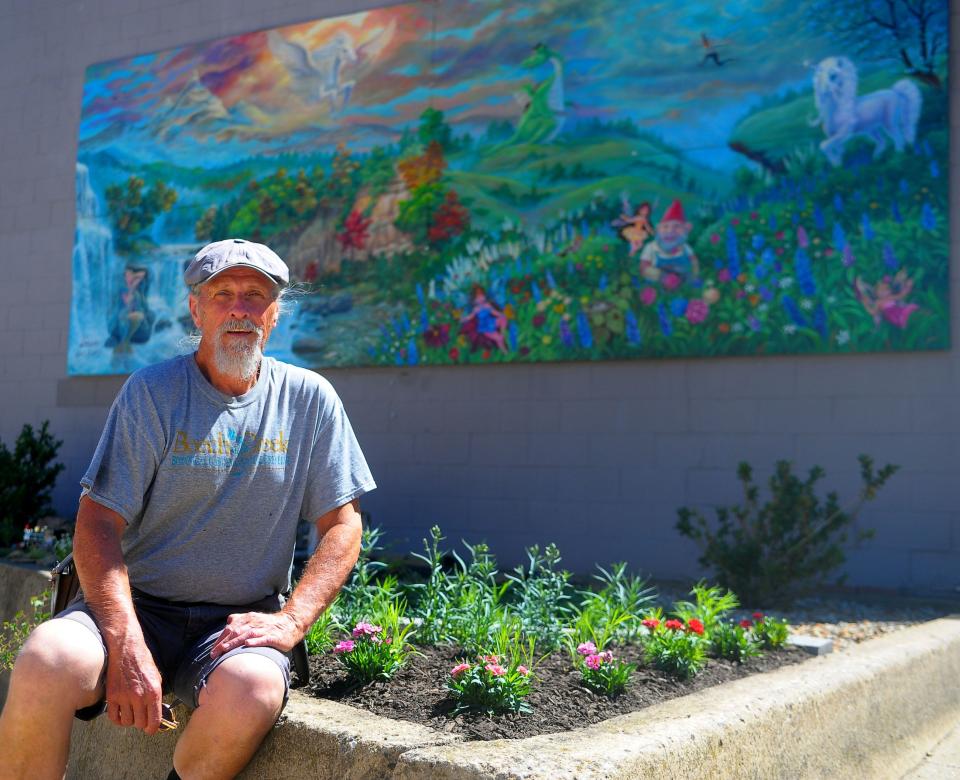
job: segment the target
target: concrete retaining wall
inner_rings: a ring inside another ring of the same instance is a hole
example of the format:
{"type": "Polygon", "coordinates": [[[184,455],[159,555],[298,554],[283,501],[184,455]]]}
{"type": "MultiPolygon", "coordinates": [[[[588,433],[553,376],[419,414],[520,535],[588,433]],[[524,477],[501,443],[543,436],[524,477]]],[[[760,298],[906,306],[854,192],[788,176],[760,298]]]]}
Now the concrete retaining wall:
{"type": "MultiPolygon", "coordinates": [[[[49,585],[49,572],[23,567],[0,563],[0,622],[11,619],[17,612],[29,610],[31,598],[43,592],[49,585]]],[[[0,669],[0,707],[5,700],[8,684],[9,673],[0,669]]]]}
{"type": "MultiPolygon", "coordinates": [[[[250,780],[282,780],[306,777],[331,778],[394,778],[398,780],[472,780],[482,778],[541,780],[632,778],[779,777],[802,778],[839,777],[901,778],[950,727],[960,711],[960,619],[943,619],[874,640],[854,650],[726,684],[577,731],[512,741],[468,742],[415,725],[384,719],[363,711],[293,693],[284,721],[268,737],[257,757],[241,776],[250,780]]],[[[175,735],[150,739],[130,730],[119,730],[103,720],[75,726],[69,778],[161,777],[171,763],[175,735]]]]}

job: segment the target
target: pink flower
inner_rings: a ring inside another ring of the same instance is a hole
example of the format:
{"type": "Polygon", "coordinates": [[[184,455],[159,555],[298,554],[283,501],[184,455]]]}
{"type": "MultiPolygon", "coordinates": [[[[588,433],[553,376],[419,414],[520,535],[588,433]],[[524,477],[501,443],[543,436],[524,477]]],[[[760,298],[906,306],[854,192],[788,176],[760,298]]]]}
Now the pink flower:
{"type": "Polygon", "coordinates": [[[664,274],[662,281],[663,286],[667,291],[677,288],[681,283],[681,279],[677,274],[671,273],[664,274]]]}
{"type": "Polygon", "coordinates": [[[738,218],[735,217],[731,219],[731,223],[734,227],[735,226],[739,225],[740,221],[738,218]]]}
{"type": "Polygon", "coordinates": [[[704,625],[701,620],[695,619],[690,619],[687,623],[687,630],[700,636],[704,635],[704,625]]]}
{"type": "Polygon", "coordinates": [[[489,663],[484,668],[493,675],[498,677],[506,674],[506,670],[503,666],[493,663],[489,663]]]}
{"type": "Polygon", "coordinates": [[[333,652],[336,654],[348,653],[353,651],[355,645],[352,640],[345,640],[340,642],[333,648],[333,652]]]}
{"type": "Polygon", "coordinates": [[[749,619],[744,619],[739,622],[739,626],[745,629],[751,629],[753,626],[753,621],[749,619]]]}
{"type": "Polygon", "coordinates": [[[495,655],[482,656],[482,660],[487,663],[494,664],[499,663],[499,658],[495,655]]]}
{"type": "Polygon", "coordinates": [[[710,242],[713,244],[717,244],[720,240],[720,236],[716,233],[712,233],[710,237],[710,242]]]}
{"type": "Polygon", "coordinates": [[[797,227],[797,241],[798,245],[802,248],[807,248],[809,245],[809,239],[807,234],[805,230],[802,225],[797,227]]]}
{"type": "Polygon", "coordinates": [[[611,651],[604,651],[600,653],[599,652],[599,656],[603,661],[608,663],[613,661],[613,655],[611,651]]]}
{"type": "Polygon", "coordinates": [[[352,631],[353,638],[358,638],[362,636],[372,636],[381,632],[382,631],[382,627],[363,622],[358,622],[352,631]]]}
{"type": "Polygon", "coordinates": [[[731,278],[731,274],[727,268],[722,268],[718,273],[718,280],[721,282],[728,282],[731,278]]]}
{"type": "Polygon", "coordinates": [[[897,303],[891,303],[881,307],[881,313],[884,319],[893,325],[904,330],[907,326],[910,315],[919,308],[917,304],[911,303],[905,305],[897,303]]]}
{"type": "Polygon", "coordinates": [[[603,662],[603,659],[600,655],[594,654],[587,656],[585,660],[587,667],[593,670],[599,669],[603,662]]]}
{"type": "Polygon", "coordinates": [[[592,641],[586,641],[577,646],[577,651],[579,655],[586,656],[591,655],[596,653],[597,649],[595,645],[592,641]]]}
{"type": "Polygon", "coordinates": [[[466,663],[460,663],[451,670],[450,673],[451,677],[456,678],[471,668],[470,664],[466,663]]]}
{"type": "Polygon", "coordinates": [[[675,619],[672,619],[665,621],[664,626],[669,630],[683,630],[683,625],[682,621],[675,619]]]}
{"type": "Polygon", "coordinates": [[[529,674],[529,670],[523,665],[518,665],[517,670],[517,672],[523,676],[527,676],[529,674]]]}
{"type": "Polygon", "coordinates": [[[652,632],[658,628],[660,624],[660,620],[653,618],[649,618],[642,620],[642,625],[652,632]]]}
{"type": "Polygon", "coordinates": [[[687,320],[692,324],[697,324],[703,322],[707,317],[709,313],[709,307],[707,303],[699,299],[689,299],[685,314],[687,320]]]}
{"type": "Polygon", "coordinates": [[[656,301],[657,293],[653,287],[645,287],[640,294],[640,299],[643,304],[648,305],[652,305],[656,301]]]}

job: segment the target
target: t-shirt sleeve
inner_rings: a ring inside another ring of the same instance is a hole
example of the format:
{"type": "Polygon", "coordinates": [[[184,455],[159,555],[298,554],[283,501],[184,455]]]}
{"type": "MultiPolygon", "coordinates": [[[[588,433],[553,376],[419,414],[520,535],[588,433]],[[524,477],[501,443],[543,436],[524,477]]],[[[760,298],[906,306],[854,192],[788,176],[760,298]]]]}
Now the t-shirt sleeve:
{"type": "Polygon", "coordinates": [[[134,376],[129,379],[112,405],[93,458],[81,481],[85,494],[98,503],[118,513],[130,524],[137,522],[142,515],[147,496],[153,483],[164,446],[164,437],[155,406],[148,392],[134,376]]]}
{"type": "Polygon", "coordinates": [[[331,390],[318,424],[318,429],[311,455],[307,484],[300,517],[312,522],[328,512],[374,489],[376,485],[339,397],[331,390]]]}

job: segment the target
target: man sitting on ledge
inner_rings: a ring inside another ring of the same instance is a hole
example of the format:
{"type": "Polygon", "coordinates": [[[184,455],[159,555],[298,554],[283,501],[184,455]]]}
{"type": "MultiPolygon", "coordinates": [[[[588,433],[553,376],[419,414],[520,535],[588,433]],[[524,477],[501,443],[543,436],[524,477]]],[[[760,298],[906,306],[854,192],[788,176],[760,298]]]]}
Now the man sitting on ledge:
{"type": "Polygon", "coordinates": [[[331,602],[358,558],[361,533],[358,497],[376,487],[337,394],[326,380],[314,373],[265,357],[262,352],[280,316],[280,300],[290,277],[286,264],[267,246],[232,238],[203,247],[185,270],[191,316],[200,333],[198,351],[134,372],[115,399],[89,469],[84,475],[74,543],[81,593],[64,611],[32,632],[15,665],[0,723],[0,778],[60,778],[65,772],[73,717],[89,720],[105,711],[112,723],[154,734],[161,728],[161,696],[169,691],[195,710],[176,747],[170,778],[230,778],[241,772],[279,716],[287,697],[290,651],[331,602]],[[315,519],[320,541],[289,601],[279,595],[288,590],[298,519],[315,519]]]}

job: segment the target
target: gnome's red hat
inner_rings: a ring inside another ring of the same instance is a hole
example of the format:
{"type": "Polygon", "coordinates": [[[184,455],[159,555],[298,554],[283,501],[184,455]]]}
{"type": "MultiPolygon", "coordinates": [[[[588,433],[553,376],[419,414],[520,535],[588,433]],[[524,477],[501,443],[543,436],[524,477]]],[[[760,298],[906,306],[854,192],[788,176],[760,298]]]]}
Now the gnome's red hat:
{"type": "Polygon", "coordinates": [[[685,223],[686,219],[684,214],[682,205],[680,200],[676,198],[673,202],[662,216],[661,221],[676,221],[685,223]]]}

